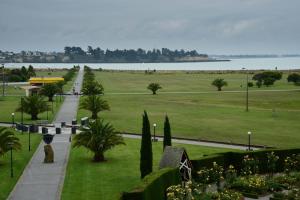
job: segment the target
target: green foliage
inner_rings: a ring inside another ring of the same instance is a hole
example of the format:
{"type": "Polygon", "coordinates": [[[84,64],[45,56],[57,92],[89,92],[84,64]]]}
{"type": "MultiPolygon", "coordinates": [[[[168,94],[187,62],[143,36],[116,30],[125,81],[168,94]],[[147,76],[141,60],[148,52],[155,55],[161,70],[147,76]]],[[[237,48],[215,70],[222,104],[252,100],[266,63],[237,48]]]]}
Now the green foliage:
{"type": "Polygon", "coordinates": [[[248,82],[248,87],[253,87],[254,86],[253,82],[248,82]]]}
{"type": "Polygon", "coordinates": [[[288,175],[292,172],[296,170],[297,170],[297,169],[299,165],[299,158],[300,154],[296,155],[297,154],[292,154],[291,156],[287,156],[284,160],[284,170],[287,175],[288,175]]]}
{"type": "Polygon", "coordinates": [[[78,67],[74,66],[73,68],[69,69],[67,73],[63,76],[65,82],[66,81],[67,82],[73,80],[71,79],[75,76],[76,72],[80,69],[78,67]]]}
{"type": "Polygon", "coordinates": [[[153,95],[155,95],[157,91],[157,90],[162,89],[162,88],[159,83],[150,83],[147,88],[147,89],[151,90],[153,95]]]}
{"type": "Polygon", "coordinates": [[[51,102],[53,101],[53,96],[58,93],[62,91],[61,90],[58,86],[57,84],[44,84],[41,89],[40,92],[40,94],[48,97],[48,101],[51,102]]]}
{"type": "Polygon", "coordinates": [[[270,152],[272,153],[267,153],[267,160],[268,158],[267,163],[268,163],[267,166],[269,172],[271,177],[272,177],[274,173],[276,170],[276,165],[279,159],[280,158],[276,155],[275,154],[274,152],[270,152]]]}
{"type": "Polygon", "coordinates": [[[144,177],[152,172],[153,158],[152,150],[151,133],[150,128],[150,124],[147,113],[148,112],[144,111],[143,119],[142,134],[141,144],[140,153],[140,168],[141,178],[145,178],[144,177]]]}
{"type": "Polygon", "coordinates": [[[80,104],[80,109],[84,109],[90,111],[92,114],[91,118],[93,119],[97,119],[98,117],[98,113],[102,111],[109,110],[110,110],[110,108],[108,103],[105,99],[104,101],[100,96],[91,95],[93,96],[90,96],[84,97],[80,104]]]}
{"type": "Polygon", "coordinates": [[[165,148],[167,146],[172,146],[171,129],[169,119],[167,115],[166,114],[164,125],[164,135],[163,144],[163,148],[165,148]]]}
{"type": "Polygon", "coordinates": [[[148,175],[142,180],[141,184],[136,187],[130,192],[123,192],[121,198],[123,200],[165,200],[165,192],[169,186],[174,185],[181,183],[181,180],[178,168],[166,168],[154,172],[148,175]]]}
{"type": "Polygon", "coordinates": [[[259,161],[253,158],[248,155],[245,155],[242,161],[242,168],[241,173],[242,175],[247,176],[253,175],[257,173],[258,173],[258,169],[259,167],[258,162],[259,161]]]}
{"type": "Polygon", "coordinates": [[[207,185],[207,184],[214,183],[217,185],[218,190],[220,190],[220,181],[224,179],[223,174],[224,170],[222,166],[217,164],[216,162],[213,162],[213,164],[212,168],[203,168],[197,172],[198,176],[198,179],[201,184],[202,184],[203,188],[203,192],[205,192],[207,185]]]}
{"type": "Polygon", "coordinates": [[[252,176],[246,177],[238,177],[231,186],[231,189],[234,189],[242,192],[258,194],[265,194],[268,190],[268,186],[266,181],[264,177],[256,175],[252,176]]]}
{"type": "Polygon", "coordinates": [[[82,91],[81,91],[83,95],[100,95],[104,94],[104,89],[102,85],[97,81],[85,81],[83,85],[82,91]]]}
{"type": "Polygon", "coordinates": [[[269,86],[274,84],[275,82],[276,81],[281,79],[282,77],[282,72],[274,71],[266,71],[264,72],[258,73],[254,75],[252,79],[257,81],[257,86],[262,85],[264,85],[268,87],[269,86]]]}
{"type": "Polygon", "coordinates": [[[34,69],[30,64],[28,68],[28,69],[24,66],[23,65],[21,69],[14,69],[8,70],[8,81],[13,82],[17,82],[28,81],[30,77],[32,77],[36,76],[36,74],[34,69]]]}
{"type": "Polygon", "coordinates": [[[123,138],[115,133],[113,126],[109,123],[104,123],[104,121],[99,119],[95,120],[90,122],[89,123],[87,127],[83,127],[81,128],[81,132],[79,134],[75,135],[74,140],[73,147],[80,147],[82,146],[86,148],[94,153],[94,158],[92,159],[96,162],[101,162],[105,160],[104,153],[108,150],[116,146],[116,145],[125,144],[123,138]]]}
{"type": "Polygon", "coordinates": [[[288,75],[287,80],[288,82],[292,82],[296,85],[299,85],[300,83],[300,74],[296,73],[292,73],[288,75]]]}
{"type": "Polygon", "coordinates": [[[22,108],[23,108],[23,112],[28,114],[31,115],[31,120],[37,120],[38,118],[38,114],[41,113],[42,113],[48,110],[48,106],[47,104],[41,96],[37,95],[34,95],[26,97],[23,99],[23,103],[22,100],[16,110],[16,112],[22,112],[22,108]]]}
{"type": "Polygon", "coordinates": [[[225,79],[220,78],[216,78],[218,79],[215,79],[212,83],[213,86],[217,87],[218,91],[221,91],[222,89],[222,87],[226,86],[229,84],[225,81],[223,80],[225,79]]]}
{"type": "Polygon", "coordinates": [[[21,148],[21,144],[19,140],[20,139],[16,137],[12,131],[7,128],[3,127],[0,127],[0,156],[3,156],[6,152],[10,151],[11,148],[15,150],[20,150],[21,148]]]}

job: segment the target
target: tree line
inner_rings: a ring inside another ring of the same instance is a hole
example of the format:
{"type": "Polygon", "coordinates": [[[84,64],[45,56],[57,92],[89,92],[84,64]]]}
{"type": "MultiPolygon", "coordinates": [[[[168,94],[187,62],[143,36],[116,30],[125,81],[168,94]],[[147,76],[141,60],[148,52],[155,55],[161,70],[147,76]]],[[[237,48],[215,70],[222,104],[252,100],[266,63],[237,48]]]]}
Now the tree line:
{"type": "Polygon", "coordinates": [[[128,49],[119,50],[121,49],[111,50],[107,49],[103,51],[100,47],[94,48],[88,45],[87,51],[83,50],[81,47],[77,47],[73,46],[73,47],[66,46],[64,49],[64,54],[69,57],[70,61],[85,62],[175,62],[180,60],[180,58],[191,57],[201,57],[208,58],[207,54],[199,54],[196,50],[186,51],[182,49],[180,50],[171,50],[167,48],[148,50],[146,50],[139,48],[137,50],[133,49],[128,49]]]}

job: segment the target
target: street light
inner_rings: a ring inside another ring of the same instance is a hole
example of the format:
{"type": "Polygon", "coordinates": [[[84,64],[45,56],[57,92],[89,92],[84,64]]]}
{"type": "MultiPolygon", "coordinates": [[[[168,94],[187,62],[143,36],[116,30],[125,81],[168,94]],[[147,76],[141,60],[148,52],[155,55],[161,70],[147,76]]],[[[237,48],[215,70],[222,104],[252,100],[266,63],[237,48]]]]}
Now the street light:
{"type": "Polygon", "coordinates": [[[249,101],[249,87],[248,89],[249,85],[248,87],[249,81],[249,77],[248,76],[249,74],[247,69],[246,68],[242,68],[243,70],[247,70],[246,73],[246,112],[250,111],[249,110],[248,107],[249,103],[248,99],[249,101]]]}
{"type": "Polygon", "coordinates": [[[10,114],[12,115],[12,127],[15,127],[15,113],[10,114]]]}
{"type": "Polygon", "coordinates": [[[12,152],[13,148],[13,144],[15,144],[13,142],[9,142],[8,145],[8,146],[10,149],[11,154],[10,159],[10,175],[12,179],[13,177],[14,174],[13,173],[13,150],[12,152]]]}
{"type": "Polygon", "coordinates": [[[21,99],[21,122],[22,126],[21,130],[22,128],[21,132],[23,135],[24,127],[24,114],[23,111],[24,113],[23,105],[24,107],[23,103],[24,105],[24,100],[22,96],[21,99]]]}
{"type": "Polygon", "coordinates": [[[249,130],[248,133],[248,151],[251,151],[251,143],[250,145],[251,141],[251,134],[252,134],[249,130]]]}
{"type": "Polygon", "coordinates": [[[28,147],[29,153],[31,150],[31,133],[29,132],[31,132],[29,129],[28,134],[28,147]]]}
{"type": "Polygon", "coordinates": [[[155,122],[153,125],[153,133],[154,133],[153,137],[153,141],[156,142],[157,140],[155,134],[156,126],[157,126],[155,122]]]}

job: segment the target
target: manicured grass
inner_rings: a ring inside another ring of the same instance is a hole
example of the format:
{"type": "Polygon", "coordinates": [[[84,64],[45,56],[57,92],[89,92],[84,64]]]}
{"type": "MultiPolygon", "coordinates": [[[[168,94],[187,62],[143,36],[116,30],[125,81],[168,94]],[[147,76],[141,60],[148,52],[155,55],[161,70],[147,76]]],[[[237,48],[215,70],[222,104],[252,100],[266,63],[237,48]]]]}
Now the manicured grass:
{"type": "MultiPolygon", "coordinates": [[[[141,116],[144,110],[148,111],[149,116],[151,123],[157,123],[157,134],[161,135],[163,132],[163,123],[165,114],[168,114],[171,124],[173,136],[241,143],[247,143],[247,131],[253,131],[252,142],[256,144],[266,145],[280,147],[293,147],[298,146],[300,139],[298,132],[300,125],[298,122],[300,115],[300,91],[264,91],[266,90],[289,89],[300,89],[300,88],[286,82],[287,74],[284,74],[283,80],[276,82],[273,87],[251,88],[249,94],[249,112],[245,112],[246,92],[217,92],[215,88],[211,85],[212,80],[217,77],[225,78],[229,85],[223,89],[227,91],[231,90],[236,91],[246,89],[239,86],[245,82],[245,74],[210,74],[206,73],[194,74],[189,74],[181,72],[168,72],[149,75],[139,72],[96,72],[96,77],[103,85],[105,89],[105,93],[104,97],[110,104],[112,110],[99,113],[103,118],[111,122],[118,131],[141,133],[141,116]],[[145,87],[151,82],[159,82],[164,89],[158,92],[158,95],[152,95],[145,87]],[[148,94],[115,94],[128,92],[131,93],[150,93],[148,94]],[[176,93],[177,91],[182,92],[209,92],[205,93],[176,93]]],[[[87,111],[79,110],[78,118],[91,115],[87,111]]]]}
{"type": "MultiPolygon", "coordinates": [[[[120,192],[130,190],[140,182],[139,162],[140,152],[140,140],[134,139],[125,139],[126,145],[118,146],[105,154],[107,162],[101,163],[95,163],[91,161],[93,155],[83,148],[73,149],[72,148],[69,161],[62,195],[62,199],[73,199],[71,200],[80,199],[107,199],[111,200],[118,199],[120,192]]],[[[224,149],[203,147],[199,146],[174,144],[174,146],[184,146],[188,153],[190,159],[195,159],[207,154],[228,151],[224,149]]],[[[154,170],[158,170],[158,166],[162,153],[162,142],[153,143],[154,170]]]]}
{"type": "Polygon", "coordinates": [[[29,153],[28,148],[28,134],[25,134],[21,135],[20,133],[16,132],[16,134],[19,138],[22,145],[22,150],[18,151],[13,151],[13,162],[14,176],[12,179],[10,176],[10,152],[8,152],[2,157],[0,157],[0,199],[6,199],[13,188],[17,182],[27,164],[31,158],[41,140],[41,135],[35,134],[31,134],[31,150],[29,153]]]}

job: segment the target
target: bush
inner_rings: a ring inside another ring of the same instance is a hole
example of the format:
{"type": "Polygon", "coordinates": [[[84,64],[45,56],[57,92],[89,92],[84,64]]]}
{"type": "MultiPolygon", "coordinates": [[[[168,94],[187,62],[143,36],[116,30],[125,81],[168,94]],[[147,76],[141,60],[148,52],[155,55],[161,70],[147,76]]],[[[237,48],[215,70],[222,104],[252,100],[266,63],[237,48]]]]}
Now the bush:
{"type": "Polygon", "coordinates": [[[152,199],[159,200],[164,200],[166,196],[165,192],[168,187],[172,185],[176,185],[182,182],[181,181],[181,180],[178,168],[166,168],[161,170],[152,173],[146,176],[142,181],[143,182],[130,192],[123,192],[121,196],[121,200],[154,200],[152,199]]]}

